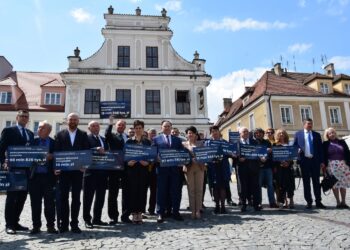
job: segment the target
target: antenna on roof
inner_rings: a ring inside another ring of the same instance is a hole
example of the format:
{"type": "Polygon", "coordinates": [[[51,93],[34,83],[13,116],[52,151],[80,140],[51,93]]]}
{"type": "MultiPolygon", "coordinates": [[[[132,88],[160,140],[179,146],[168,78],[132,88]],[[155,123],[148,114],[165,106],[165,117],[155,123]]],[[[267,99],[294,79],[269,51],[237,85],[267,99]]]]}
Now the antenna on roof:
{"type": "Polygon", "coordinates": [[[272,59],[271,62],[272,67],[274,67],[274,63],[272,59]]]}
{"type": "Polygon", "coordinates": [[[326,54],[324,54],[325,63],[328,64],[328,60],[326,54]]]}
{"type": "Polygon", "coordinates": [[[296,73],[296,66],[295,59],[295,55],[293,55],[293,60],[294,66],[294,70],[296,73]]]}
{"type": "Polygon", "coordinates": [[[315,71],[315,58],[312,58],[313,70],[313,74],[315,71]]]}
{"type": "Polygon", "coordinates": [[[286,67],[289,72],[289,61],[287,59],[286,63],[286,67]]]}
{"type": "Polygon", "coordinates": [[[284,56],[280,55],[281,66],[283,66],[283,57],[284,56]]]}

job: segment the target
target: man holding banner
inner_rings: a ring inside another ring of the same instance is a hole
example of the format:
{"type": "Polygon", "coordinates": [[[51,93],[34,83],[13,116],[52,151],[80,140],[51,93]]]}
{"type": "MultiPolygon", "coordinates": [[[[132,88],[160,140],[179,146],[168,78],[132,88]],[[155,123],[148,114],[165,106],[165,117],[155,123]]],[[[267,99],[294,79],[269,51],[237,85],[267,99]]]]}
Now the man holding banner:
{"type": "MultiPolygon", "coordinates": [[[[74,166],[74,170],[67,169],[65,171],[59,170],[54,171],[59,177],[59,185],[58,185],[60,194],[59,201],[60,208],[58,212],[59,221],[58,222],[60,233],[68,232],[69,220],[69,215],[71,211],[71,220],[70,224],[72,233],[81,233],[81,230],[78,225],[78,220],[80,205],[80,196],[82,187],[83,169],[75,170],[78,166],[74,166]],[[69,209],[69,195],[70,189],[72,194],[71,209],[69,209]]],[[[70,113],[67,117],[67,122],[68,128],[57,133],[55,137],[55,151],[69,151],[76,152],[82,150],[86,150],[90,149],[87,133],[78,129],[79,117],[76,113],[70,113]]]]}
{"type": "MultiPolygon", "coordinates": [[[[27,146],[32,144],[34,140],[34,136],[33,132],[25,128],[25,127],[29,120],[29,112],[24,110],[19,110],[16,117],[17,125],[12,127],[4,128],[1,134],[0,143],[0,158],[1,166],[6,169],[8,168],[5,154],[7,151],[9,146],[27,146]]],[[[8,191],[5,204],[5,210],[6,232],[8,234],[16,234],[16,231],[24,231],[29,229],[19,224],[20,216],[27,197],[27,190],[23,191],[8,191]]]]}

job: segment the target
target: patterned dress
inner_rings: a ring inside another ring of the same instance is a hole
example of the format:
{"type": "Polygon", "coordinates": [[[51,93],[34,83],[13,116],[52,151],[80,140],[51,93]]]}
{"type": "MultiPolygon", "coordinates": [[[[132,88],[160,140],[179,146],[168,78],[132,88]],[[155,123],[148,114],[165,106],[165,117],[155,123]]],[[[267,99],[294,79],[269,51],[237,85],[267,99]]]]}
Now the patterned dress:
{"type": "Polygon", "coordinates": [[[339,144],[338,140],[334,140],[336,141],[330,141],[330,144],[328,148],[328,164],[327,171],[338,179],[338,181],[334,186],[334,188],[349,188],[350,186],[350,170],[348,165],[346,164],[344,155],[345,153],[344,147],[340,144],[339,144]]]}

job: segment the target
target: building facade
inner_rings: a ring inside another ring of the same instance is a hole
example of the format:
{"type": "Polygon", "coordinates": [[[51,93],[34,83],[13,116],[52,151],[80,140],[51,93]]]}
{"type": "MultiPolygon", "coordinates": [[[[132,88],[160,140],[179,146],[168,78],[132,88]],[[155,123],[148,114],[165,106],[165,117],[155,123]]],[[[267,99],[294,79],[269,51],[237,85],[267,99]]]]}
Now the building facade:
{"type": "Polygon", "coordinates": [[[170,19],[163,8],[160,16],[141,15],[141,11],[138,7],[133,15],[121,14],[115,14],[112,5],[104,16],[107,25],[101,30],[105,40],[100,49],[91,56],[83,60],[80,57],[80,52],[78,48],[74,51],[74,56],[68,56],[69,65],[68,70],[61,74],[62,78],[66,85],[66,91],[67,97],[65,109],[65,115],[72,112],[76,112],[80,115],[82,128],[91,120],[98,120],[104,124],[108,124],[108,119],[100,119],[99,112],[99,101],[117,101],[126,102],[131,108],[130,117],[126,119],[128,128],[136,118],[144,120],[146,128],[160,128],[160,122],[164,119],[170,120],[174,127],[178,127],[182,131],[190,125],[194,125],[200,130],[206,131],[209,126],[209,122],[206,98],[207,94],[206,89],[212,77],[205,72],[205,60],[199,58],[199,54],[195,52],[192,62],[186,61],[175,51],[170,42],[173,33],[169,27],[170,19]]]}
{"type": "Polygon", "coordinates": [[[350,76],[343,74],[335,74],[334,64],[326,65],[324,74],[316,73],[308,73],[288,72],[282,69],[280,63],[277,63],[271,71],[266,71],[263,75],[253,86],[247,87],[245,93],[239,98],[233,102],[229,99],[224,99],[224,110],[220,116],[216,124],[220,126],[222,134],[226,139],[229,131],[237,131],[238,127],[245,126],[251,130],[257,127],[265,129],[270,127],[286,129],[289,135],[293,136],[296,131],[302,128],[302,121],[306,118],[312,118],[314,122],[314,129],[323,134],[324,130],[329,127],[335,128],[339,136],[345,136],[350,134],[350,76]]]}

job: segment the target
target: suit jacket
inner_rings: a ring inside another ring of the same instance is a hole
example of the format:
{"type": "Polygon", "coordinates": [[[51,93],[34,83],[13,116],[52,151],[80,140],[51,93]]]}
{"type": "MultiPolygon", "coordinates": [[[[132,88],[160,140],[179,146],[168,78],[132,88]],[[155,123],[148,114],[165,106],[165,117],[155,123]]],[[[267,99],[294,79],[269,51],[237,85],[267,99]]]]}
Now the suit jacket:
{"type": "Polygon", "coordinates": [[[13,127],[8,127],[3,129],[1,134],[0,143],[0,158],[1,166],[5,161],[5,153],[7,150],[9,145],[10,146],[23,146],[29,143],[29,145],[33,144],[34,139],[34,135],[33,132],[28,129],[25,128],[27,134],[29,138],[29,140],[24,138],[21,133],[17,126],[11,126],[13,127]]]}
{"type": "MultiPolygon", "coordinates": [[[[347,165],[350,166],[350,153],[349,148],[345,141],[341,139],[338,140],[338,141],[341,146],[343,147],[344,153],[344,159],[347,165]]],[[[323,143],[323,147],[324,163],[327,167],[328,165],[328,148],[330,144],[330,141],[324,141],[323,143]]]]}
{"type": "Polygon", "coordinates": [[[158,149],[163,148],[181,149],[185,148],[183,147],[181,139],[175,136],[171,135],[171,144],[170,148],[169,146],[165,140],[163,135],[160,135],[153,138],[153,146],[157,146],[158,149]]]}
{"type": "MultiPolygon", "coordinates": [[[[318,163],[322,163],[324,160],[322,142],[321,136],[318,132],[312,131],[313,143],[313,160],[317,161],[318,163]]],[[[297,131],[294,137],[294,145],[298,147],[301,151],[299,155],[300,160],[303,161],[305,158],[304,151],[305,153],[305,143],[304,130],[301,130],[297,131]]]]}
{"type": "MultiPolygon", "coordinates": [[[[260,171],[260,159],[253,160],[251,159],[244,159],[246,160],[242,162],[241,163],[237,157],[237,165],[238,167],[249,168],[254,168],[255,170],[256,166],[260,171]]],[[[249,145],[258,145],[257,141],[255,139],[251,138],[249,138],[249,145]]],[[[241,141],[239,140],[240,145],[241,145],[241,141]]]]}
{"type": "MultiPolygon", "coordinates": [[[[89,134],[88,136],[88,140],[90,148],[93,149],[99,147],[100,147],[100,143],[95,137],[93,134],[89,134]]],[[[92,170],[86,169],[84,172],[84,177],[91,176],[91,174],[100,174],[104,175],[106,171],[102,170],[92,170]]],[[[109,149],[109,147],[104,137],[100,136],[101,140],[102,140],[104,149],[107,150],[109,149]]]]}
{"type": "Polygon", "coordinates": [[[70,137],[68,129],[65,129],[58,132],[55,137],[55,145],[54,150],[57,151],[71,151],[86,150],[90,149],[89,141],[88,138],[87,133],[79,129],[77,129],[75,140],[73,146],[71,143],[70,137]]]}
{"type": "MultiPolygon", "coordinates": [[[[47,162],[48,172],[49,176],[54,179],[55,177],[54,175],[53,160],[51,160],[47,162]]],[[[50,136],[49,139],[49,148],[48,152],[52,154],[54,152],[55,142],[50,136]]],[[[37,136],[34,140],[33,145],[37,146],[40,145],[40,138],[38,137],[37,136]]],[[[33,168],[32,171],[31,176],[34,176],[36,168],[33,168]]]]}
{"type": "Polygon", "coordinates": [[[112,132],[113,125],[109,125],[106,130],[105,133],[105,139],[111,151],[112,150],[123,150],[124,144],[125,143],[123,137],[112,132]]]}

